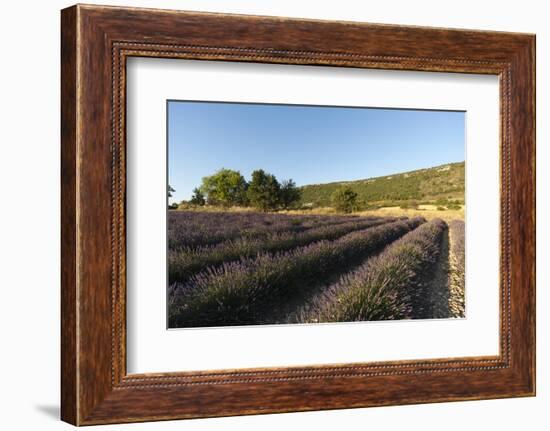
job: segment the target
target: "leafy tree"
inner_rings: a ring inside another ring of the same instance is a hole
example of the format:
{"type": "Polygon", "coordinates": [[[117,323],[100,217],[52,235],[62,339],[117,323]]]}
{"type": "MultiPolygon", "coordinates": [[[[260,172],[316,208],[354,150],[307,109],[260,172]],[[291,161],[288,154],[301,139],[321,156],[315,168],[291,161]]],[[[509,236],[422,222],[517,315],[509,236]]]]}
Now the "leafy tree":
{"type": "Polygon", "coordinates": [[[282,181],[280,188],[280,203],[283,208],[287,209],[300,200],[301,196],[301,191],[296,185],[292,179],[282,181]]]}
{"type": "Polygon", "coordinates": [[[194,205],[204,206],[206,202],[204,195],[200,189],[198,188],[194,188],[193,190],[193,194],[189,202],[194,205]]]}
{"type": "Polygon", "coordinates": [[[168,196],[169,198],[172,197],[172,192],[174,192],[177,190],[173,189],[169,184],[168,187],[168,196]]]}
{"type": "Polygon", "coordinates": [[[350,213],[357,208],[357,194],[351,188],[347,187],[341,187],[334,192],[331,197],[331,200],[334,208],[341,212],[350,213]]]}
{"type": "Polygon", "coordinates": [[[267,211],[270,209],[275,209],[279,206],[281,187],[275,176],[260,169],[252,172],[252,178],[249,184],[247,194],[248,199],[251,205],[263,211],[267,211]]]}
{"type": "Polygon", "coordinates": [[[219,204],[224,206],[239,205],[247,205],[247,199],[246,195],[247,187],[247,183],[243,176],[237,171],[222,168],[214,174],[203,178],[200,190],[207,198],[208,204],[219,204]]]}

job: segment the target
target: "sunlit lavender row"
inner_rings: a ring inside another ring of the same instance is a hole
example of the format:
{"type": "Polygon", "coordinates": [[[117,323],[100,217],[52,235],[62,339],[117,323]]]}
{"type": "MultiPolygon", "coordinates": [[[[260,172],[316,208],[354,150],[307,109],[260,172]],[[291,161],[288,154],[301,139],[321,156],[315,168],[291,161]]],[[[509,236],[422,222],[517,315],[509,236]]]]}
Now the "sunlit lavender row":
{"type": "Polygon", "coordinates": [[[394,221],[345,234],[339,238],[331,241],[323,240],[284,252],[268,253],[260,253],[254,257],[224,263],[220,266],[211,267],[193,276],[184,283],[174,283],[171,287],[169,318],[169,327],[244,325],[246,324],[277,323],[286,319],[285,314],[330,278],[344,273],[379,251],[385,246],[425,222],[421,217],[415,219],[394,221]]]}
{"type": "MultiPolygon", "coordinates": [[[[168,216],[168,245],[170,250],[216,244],[223,241],[239,238],[260,238],[280,232],[300,232],[311,228],[331,224],[346,223],[359,217],[349,216],[296,215],[277,214],[253,212],[205,212],[183,211],[169,211],[168,216]]],[[[376,219],[380,217],[363,217],[369,219],[376,219]]]]}
{"type": "Polygon", "coordinates": [[[441,250],[442,238],[448,226],[442,219],[435,219],[412,231],[390,245],[379,255],[368,260],[357,269],[345,275],[338,281],[319,294],[313,301],[297,313],[297,321],[303,323],[347,321],[380,320],[414,318],[415,297],[434,271],[441,250]]]}
{"type": "Polygon", "coordinates": [[[346,222],[338,221],[328,225],[326,221],[317,223],[315,227],[311,227],[299,232],[290,227],[285,231],[281,229],[266,232],[261,236],[252,236],[248,235],[226,240],[213,245],[186,247],[170,250],[168,254],[169,270],[169,283],[182,282],[192,275],[210,267],[218,266],[224,263],[254,256],[260,253],[273,253],[288,250],[323,240],[333,240],[351,232],[397,220],[395,218],[379,219],[355,218],[348,218],[346,222]]]}

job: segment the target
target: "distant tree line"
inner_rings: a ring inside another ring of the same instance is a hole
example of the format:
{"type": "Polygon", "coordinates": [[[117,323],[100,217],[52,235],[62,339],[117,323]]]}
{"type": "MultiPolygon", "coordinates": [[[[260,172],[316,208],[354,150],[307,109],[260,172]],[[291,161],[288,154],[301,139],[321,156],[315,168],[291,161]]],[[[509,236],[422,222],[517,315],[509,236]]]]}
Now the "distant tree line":
{"type": "MultiPolygon", "coordinates": [[[[260,169],[253,172],[249,182],[237,171],[223,168],[212,175],[203,178],[201,184],[193,190],[192,198],[188,201],[182,201],[181,204],[199,206],[208,205],[228,207],[232,206],[253,207],[263,211],[270,211],[293,208],[308,209],[331,207],[341,213],[348,213],[367,210],[375,210],[382,207],[400,207],[404,209],[418,209],[420,205],[436,205],[439,209],[460,210],[464,204],[464,161],[439,167],[430,168],[382,177],[360,180],[308,185],[298,188],[292,179],[280,181],[273,175],[260,169]]],[[[169,197],[175,191],[169,187],[168,191],[169,197]]],[[[178,204],[172,203],[170,208],[178,208],[178,204]]]]}
{"type": "MultiPolygon", "coordinates": [[[[294,181],[290,179],[279,182],[275,176],[261,169],[253,171],[249,183],[239,171],[223,168],[212,175],[203,177],[201,185],[193,189],[193,194],[188,203],[197,206],[210,205],[228,207],[232,206],[253,207],[264,212],[272,210],[289,209],[297,206],[302,196],[301,189],[297,187],[294,181]]],[[[331,200],[332,205],[337,211],[348,213],[357,210],[357,194],[348,187],[340,187],[332,193],[331,200]]],[[[168,189],[168,196],[171,197],[174,190],[169,184],[168,189]]],[[[172,204],[169,208],[177,208],[179,204],[172,204]]]]}
{"type": "Polygon", "coordinates": [[[210,176],[203,177],[201,186],[194,188],[189,204],[200,206],[208,205],[253,207],[262,211],[293,208],[300,200],[301,192],[292,179],[284,180],[280,183],[275,176],[260,169],[253,171],[248,183],[239,171],[223,168],[210,176]]]}

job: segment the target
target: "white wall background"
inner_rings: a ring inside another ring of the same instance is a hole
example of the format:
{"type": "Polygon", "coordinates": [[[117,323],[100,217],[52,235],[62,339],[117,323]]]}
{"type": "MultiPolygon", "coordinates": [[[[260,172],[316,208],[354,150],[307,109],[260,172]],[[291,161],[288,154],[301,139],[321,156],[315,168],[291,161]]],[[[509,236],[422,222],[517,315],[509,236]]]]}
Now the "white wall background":
{"type": "MultiPolygon", "coordinates": [[[[2,61],[0,68],[0,178],[2,206],[0,212],[0,310],[2,345],[0,364],[1,428],[10,430],[29,429],[52,430],[71,428],[57,419],[59,407],[59,221],[60,217],[59,202],[59,10],[72,4],[64,0],[4,2],[0,19],[2,61]]],[[[538,320],[538,397],[531,398],[272,415],[98,427],[94,429],[177,430],[246,430],[313,429],[318,430],[351,429],[467,430],[485,427],[502,430],[530,429],[539,430],[547,429],[550,419],[549,298],[544,292],[550,273],[544,265],[550,258],[550,232],[547,221],[550,216],[550,195],[545,188],[550,182],[550,170],[542,168],[550,163],[550,151],[546,145],[550,128],[544,119],[550,118],[550,39],[549,14],[543,1],[481,1],[464,0],[457,2],[425,1],[387,1],[383,2],[279,0],[248,1],[230,0],[134,0],[113,2],[104,0],[100,3],[150,7],[387,23],[527,32],[537,33],[538,201],[538,320]]]]}

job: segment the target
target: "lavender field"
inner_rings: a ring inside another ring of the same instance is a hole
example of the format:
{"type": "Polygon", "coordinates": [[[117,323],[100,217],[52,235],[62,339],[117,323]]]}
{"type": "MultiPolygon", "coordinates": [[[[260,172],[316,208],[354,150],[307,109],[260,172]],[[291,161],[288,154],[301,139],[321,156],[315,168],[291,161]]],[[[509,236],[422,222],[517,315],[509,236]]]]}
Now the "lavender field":
{"type": "Polygon", "coordinates": [[[440,219],[427,220],[421,217],[364,217],[348,215],[294,215],[254,212],[212,212],[176,210],[168,213],[168,327],[175,328],[244,325],[337,322],[464,317],[464,221],[454,220],[448,223],[440,219]]]}

